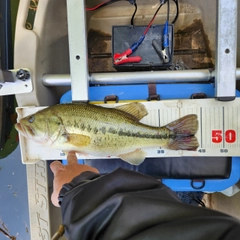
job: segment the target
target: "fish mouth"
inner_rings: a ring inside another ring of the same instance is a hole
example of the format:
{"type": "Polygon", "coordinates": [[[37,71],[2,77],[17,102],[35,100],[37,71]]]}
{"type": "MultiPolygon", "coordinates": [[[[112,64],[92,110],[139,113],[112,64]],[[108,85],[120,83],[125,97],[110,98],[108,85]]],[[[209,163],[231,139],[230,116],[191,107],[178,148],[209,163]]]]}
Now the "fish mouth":
{"type": "Polygon", "coordinates": [[[28,138],[32,138],[36,135],[35,134],[33,130],[30,126],[19,124],[21,123],[16,123],[15,126],[16,130],[24,136],[28,138]]]}

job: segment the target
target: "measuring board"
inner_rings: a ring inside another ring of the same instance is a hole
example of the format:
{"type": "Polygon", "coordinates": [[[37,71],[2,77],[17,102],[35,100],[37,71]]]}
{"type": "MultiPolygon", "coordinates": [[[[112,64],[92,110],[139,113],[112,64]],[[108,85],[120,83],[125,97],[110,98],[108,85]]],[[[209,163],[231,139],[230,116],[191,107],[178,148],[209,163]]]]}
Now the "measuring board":
{"type": "MultiPolygon", "coordinates": [[[[199,126],[196,135],[199,143],[199,147],[196,151],[170,150],[159,147],[149,148],[144,148],[144,150],[147,154],[147,157],[169,157],[192,156],[240,156],[240,142],[239,138],[240,134],[240,125],[239,121],[240,113],[240,98],[230,102],[220,102],[213,99],[197,99],[195,100],[176,100],[153,102],[142,102],[146,107],[149,114],[142,119],[141,122],[152,126],[163,126],[179,118],[189,114],[196,114],[198,117],[199,126]]],[[[22,162],[25,164],[38,162],[40,160],[49,160],[64,159],[66,158],[65,154],[60,150],[45,147],[31,141],[20,135],[20,145],[22,158],[22,162]]],[[[18,120],[45,107],[29,107],[27,108],[17,108],[18,120]]],[[[99,157],[87,155],[82,155],[78,154],[78,159],[99,159],[99,157]]],[[[104,107],[114,107],[120,104],[105,104],[104,107]]]]}
{"type": "MultiPolygon", "coordinates": [[[[196,136],[199,142],[199,148],[195,152],[183,151],[174,151],[161,148],[154,148],[146,149],[148,156],[155,157],[162,157],[199,156],[240,156],[240,143],[239,139],[240,133],[240,125],[239,121],[240,113],[240,98],[230,102],[220,102],[213,99],[202,99],[200,100],[177,100],[153,102],[142,102],[148,110],[149,114],[143,118],[141,122],[155,126],[162,126],[187,114],[197,114],[199,123],[199,127],[196,136]]],[[[65,157],[63,152],[59,150],[50,149],[31,142],[20,136],[20,143],[22,159],[23,163],[27,164],[28,193],[29,199],[30,225],[31,239],[42,239],[46,240],[51,239],[51,234],[50,221],[50,198],[48,194],[47,163],[43,160],[58,159],[64,159],[65,157]]],[[[17,109],[19,119],[27,115],[32,114],[45,107],[27,107],[17,109]]],[[[120,104],[104,104],[103,107],[114,107],[120,104]]],[[[79,158],[86,158],[86,156],[79,156],[79,158]]],[[[53,221],[60,221],[58,218],[53,221]]]]}

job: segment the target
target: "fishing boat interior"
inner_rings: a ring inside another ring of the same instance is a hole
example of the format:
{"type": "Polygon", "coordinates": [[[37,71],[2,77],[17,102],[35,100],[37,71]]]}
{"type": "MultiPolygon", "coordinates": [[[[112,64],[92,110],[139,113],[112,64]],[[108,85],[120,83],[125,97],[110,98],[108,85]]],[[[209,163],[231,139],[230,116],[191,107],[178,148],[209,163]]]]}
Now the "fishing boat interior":
{"type": "Polygon", "coordinates": [[[1,148],[0,153],[0,185],[7,193],[0,198],[0,204],[9,206],[0,215],[0,226],[10,236],[16,234],[23,239],[48,239],[56,232],[61,220],[60,210],[51,204],[51,197],[53,175],[49,167],[50,163],[55,159],[67,164],[66,155],[60,150],[55,151],[40,148],[19,136],[14,128],[14,123],[20,118],[41,108],[57,104],[76,103],[82,102],[100,105],[104,107],[113,107],[131,102],[142,102],[146,107],[149,115],[141,121],[150,125],[162,126],[187,114],[197,114],[199,124],[197,136],[199,147],[193,152],[168,150],[160,147],[148,149],[145,161],[137,167],[115,157],[103,158],[79,155],[79,164],[86,164],[97,168],[102,173],[108,173],[120,167],[147,174],[160,180],[178,194],[179,198],[186,203],[199,205],[225,212],[240,219],[240,208],[238,203],[240,199],[240,129],[239,121],[240,109],[240,0],[234,0],[111,0],[30,0],[2,1],[0,7],[1,18],[1,30],[0,105],[1,148]],[[10,219],[11,214],[19,216],[14,224],[10,219]],[[20,226],[21,230],[17,229],[16,225],[20,226]]]}

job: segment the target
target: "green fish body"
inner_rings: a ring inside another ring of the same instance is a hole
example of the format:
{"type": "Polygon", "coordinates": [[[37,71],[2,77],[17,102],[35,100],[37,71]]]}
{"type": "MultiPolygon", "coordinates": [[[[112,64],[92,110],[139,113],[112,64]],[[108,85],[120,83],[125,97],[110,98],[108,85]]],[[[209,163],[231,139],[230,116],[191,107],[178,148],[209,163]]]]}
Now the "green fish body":
{"type": "Polygon", "coordinates": [[[148,114],[144,105],[140,103],[133,103],[122,105],[116,108],[107,108],[85,103],[78,104],[62,104],[49,107],[22,119],[16,125],[16,129],[24,136],[38,143],[65,151],[69,151],[73,150],[83,154],[101,157],[106,157],[113,156],[118,157],[132,164],[138,165],[145,159],[146,154],[142,148],[151,147],[161,147],[176,150],[180,149],[194,151],[198,148],[198,142],[195,136],[198,126],[197,116],[193,114],[185,116],[163,127],[155,127],[143,124],[139,122],[142,118],[148,114]]]}

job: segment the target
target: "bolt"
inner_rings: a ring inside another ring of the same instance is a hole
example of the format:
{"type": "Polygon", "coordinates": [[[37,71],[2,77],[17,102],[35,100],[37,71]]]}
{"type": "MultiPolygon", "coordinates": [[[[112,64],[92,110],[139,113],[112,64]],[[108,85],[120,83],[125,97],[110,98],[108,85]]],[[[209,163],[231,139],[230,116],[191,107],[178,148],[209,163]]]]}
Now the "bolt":
{"type": "Polygon", "coordinates": [[[30,76],[29,72],[22,69],[21,69],[17,72],[16,77],[21,80],[25,80],[29,78],[30,76]]]}

